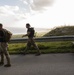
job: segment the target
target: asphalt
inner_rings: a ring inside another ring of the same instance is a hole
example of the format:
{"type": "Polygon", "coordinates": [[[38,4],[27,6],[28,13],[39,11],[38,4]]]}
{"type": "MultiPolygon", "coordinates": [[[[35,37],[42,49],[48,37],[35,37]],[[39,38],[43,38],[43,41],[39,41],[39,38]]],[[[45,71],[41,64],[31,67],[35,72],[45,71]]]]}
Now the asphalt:
{"type": "MultiPolygon", "coordinates": [[[[74,54],[72,53],[67,53],[63,54],[43,54],[39,56],[31,55],[30,54],[24,55],[10,55],[11,61],[12,66],[7,68],[3,66],[0,66],[0,75],[74,75],[74,54]]],[[[6,64],[6,59],[5,62],[6,64]]]]}

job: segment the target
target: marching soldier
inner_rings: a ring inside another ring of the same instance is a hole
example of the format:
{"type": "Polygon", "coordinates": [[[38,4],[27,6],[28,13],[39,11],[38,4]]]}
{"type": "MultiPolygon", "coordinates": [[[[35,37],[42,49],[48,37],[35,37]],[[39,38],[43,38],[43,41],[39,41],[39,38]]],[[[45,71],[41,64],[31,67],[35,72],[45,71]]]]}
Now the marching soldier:
{"type": "Polygon", "coordinates": [[[4,67],[10,67],[11,65],[10,60],[10,56],[8,50],[7,52],[8,48],[8,41],[6,41],[6,35],[5,37],[6,34],[3,28],[3,26],[0,22],[0,52],[1,58],[0,65],[4,65],[4,67]],[[4,55],[5,55],[7,62],[7,64],[5,66],[4,63],[4,55]]]}
{"type": "Polygon", "coordinates": [[[34,28],[31,27],[29,23],[27,23],[26,26],[27,30],[27,34],[26,34],[21,37],[28,36],[27,47],[26,45],[25,54],[29,47],[30,48],[32,44],[37,51],[36,57],[37,56],[41,54],[39,49],[37,45],[35,43],[34,38],[33,40],[34,35],[34,31],[35,33],[34,28]]]}

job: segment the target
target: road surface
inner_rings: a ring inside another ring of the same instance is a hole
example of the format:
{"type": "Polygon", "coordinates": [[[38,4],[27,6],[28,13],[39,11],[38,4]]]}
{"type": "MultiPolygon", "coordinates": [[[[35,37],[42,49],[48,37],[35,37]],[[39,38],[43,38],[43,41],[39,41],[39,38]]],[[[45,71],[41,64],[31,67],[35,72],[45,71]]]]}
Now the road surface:
{"type": "MultiPolygon", "coordinates": [[[[72,53],[68,53],[64,54],[43,54],[39,56],[31,55],[30,54],[24,55],[10,55],[11,59],[12,66],[7,68],[3,66],[0,66],[0,75],[74,75],[74,54],[72,53]]],[[[5,61],[6,63],[6,60],[5,61]]]]}

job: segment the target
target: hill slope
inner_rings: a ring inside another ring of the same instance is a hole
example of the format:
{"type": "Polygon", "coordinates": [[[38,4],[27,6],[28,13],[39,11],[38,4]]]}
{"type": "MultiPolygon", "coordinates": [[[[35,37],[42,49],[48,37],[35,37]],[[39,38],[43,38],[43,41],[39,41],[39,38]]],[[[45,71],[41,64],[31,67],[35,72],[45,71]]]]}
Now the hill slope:
{"type": "Polygon", "coordinates": [[[65,26],[63,27],[59,27],[52,30],[43,36],[56,36],[69,35],[74,35],[74,26],[65,26]]]}

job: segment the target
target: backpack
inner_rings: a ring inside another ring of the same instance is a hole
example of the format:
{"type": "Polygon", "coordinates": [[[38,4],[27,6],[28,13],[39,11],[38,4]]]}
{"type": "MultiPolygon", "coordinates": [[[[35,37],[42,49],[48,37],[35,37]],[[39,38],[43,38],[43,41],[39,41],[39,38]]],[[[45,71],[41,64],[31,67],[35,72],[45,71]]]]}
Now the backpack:
{"type": "Polygon", "coordinates": [[[29,36],[30,37],[34,37],[35,30],[33,29],[35,28],[30,27],[32,28],[29,28],[30,33],[31,32],[29,36]]]}
{"type": "Polygon", "coordinates": [[[11,32],[5,29],[3,29],[4,35],[4,40],[7,42],[9,42],[11,38],[12,34],[11,32]]]}

